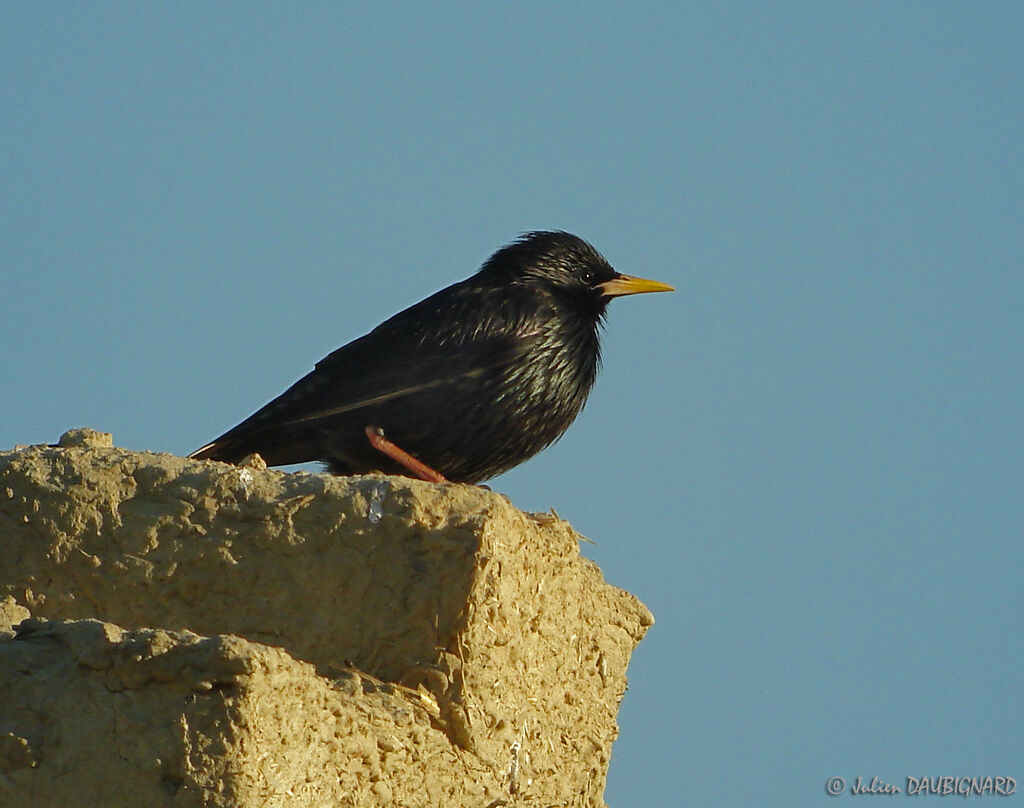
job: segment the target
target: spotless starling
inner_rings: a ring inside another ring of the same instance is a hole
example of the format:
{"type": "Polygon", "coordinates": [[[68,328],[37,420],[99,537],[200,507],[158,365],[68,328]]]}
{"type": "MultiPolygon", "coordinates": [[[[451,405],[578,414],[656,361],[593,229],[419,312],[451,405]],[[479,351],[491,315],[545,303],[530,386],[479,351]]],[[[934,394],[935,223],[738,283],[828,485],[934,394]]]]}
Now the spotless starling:
{"type": "Polygon", "coordinates": [[[599,329],[611,297],[673,290],[667,284],[620,274],[586,241],[562,231],[531,232],[497,251],[478,272],[395,315],[364,336],[334,351],[316,365],[314,370],[240,424],[191,454],[192,458],[237,462],[250,453],[259,453],[270,466],[321,460],[337,475],[378,471],[438,481],[481,482],[521,463],[559,439],[580,412],[595,381],[600,358],[599,329]]]}

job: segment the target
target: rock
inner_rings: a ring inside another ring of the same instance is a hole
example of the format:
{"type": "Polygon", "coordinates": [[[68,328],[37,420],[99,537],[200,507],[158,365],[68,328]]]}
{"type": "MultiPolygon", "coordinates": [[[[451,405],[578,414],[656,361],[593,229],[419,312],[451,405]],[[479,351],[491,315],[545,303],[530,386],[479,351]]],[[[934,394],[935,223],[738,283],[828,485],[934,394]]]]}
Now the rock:
{"type": "Polygon", "coordinates": [[[12,596],[8,595],[0,599],[0,639],[14,637],[14,627],[31,616],[29,610],[20,605],[12,596]]]}
{"type": "Polygon", "coordinates": [[[426,483],[397,477],[296,474],[129,451],[78,438],[60,447],[36,446],[0,456],[0,600],[0,629],[33,614],[0,649],[0,743],[0,805],[37,805],[57,771],[68,790],[52,805],[397,805],[600,805],[629,655],[653,620],[636,598],[604,582],[598,567],[578,555],[578,535],[560,518],[525,515],[499,495],[474,486],[426,483]]]}

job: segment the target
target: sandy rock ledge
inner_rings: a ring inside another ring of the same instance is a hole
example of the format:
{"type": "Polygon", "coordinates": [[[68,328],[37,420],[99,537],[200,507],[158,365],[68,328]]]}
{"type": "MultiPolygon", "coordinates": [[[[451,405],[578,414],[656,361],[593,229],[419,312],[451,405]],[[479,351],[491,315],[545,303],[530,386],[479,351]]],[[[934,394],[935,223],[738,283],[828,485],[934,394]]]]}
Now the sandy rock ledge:
{"type": "Polygon", "coordinates": [[[0,802],[4,807],[178,806],[603,806],[604,785],[629,656],[653,621],[647,609],[631,595],[605,583],[598,568],[578,554],[578,536],[564,520],[521,513],[502,496],[473,486],[430,484],[396,477],[294,474],[117,449],[105,434],[74,429],[56,446],[34,446],[0,454],[0,802]]]}

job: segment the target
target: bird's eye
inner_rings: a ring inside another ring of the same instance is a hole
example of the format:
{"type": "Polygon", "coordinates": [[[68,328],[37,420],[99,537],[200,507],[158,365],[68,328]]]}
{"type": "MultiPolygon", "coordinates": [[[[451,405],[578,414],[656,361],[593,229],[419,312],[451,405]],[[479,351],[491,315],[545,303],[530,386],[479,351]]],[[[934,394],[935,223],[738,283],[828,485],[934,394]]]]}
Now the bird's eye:
{"type": "Polygon", "coordinates": [[[584,284],[591,284],[595,278],[595,273],[592,269],[584,268],[578,271],[577,276],[584,284]]]}

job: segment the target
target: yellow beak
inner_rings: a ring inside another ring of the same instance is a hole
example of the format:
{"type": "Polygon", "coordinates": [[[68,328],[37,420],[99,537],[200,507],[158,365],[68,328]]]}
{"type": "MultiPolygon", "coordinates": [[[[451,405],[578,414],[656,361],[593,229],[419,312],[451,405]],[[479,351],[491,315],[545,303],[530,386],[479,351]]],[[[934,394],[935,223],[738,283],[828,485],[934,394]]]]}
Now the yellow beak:
{"type": "Polygon", "coordinates": [[[614,297],[641,293],[674,291],[674,287],[657,281],[621,274],[616,277],[599,285],[605,297],[614,297]]]}

